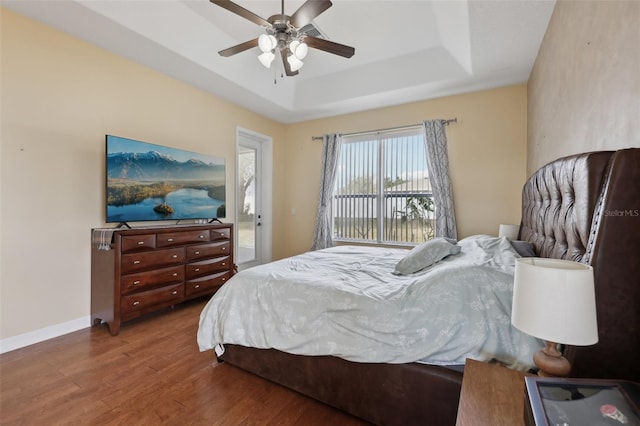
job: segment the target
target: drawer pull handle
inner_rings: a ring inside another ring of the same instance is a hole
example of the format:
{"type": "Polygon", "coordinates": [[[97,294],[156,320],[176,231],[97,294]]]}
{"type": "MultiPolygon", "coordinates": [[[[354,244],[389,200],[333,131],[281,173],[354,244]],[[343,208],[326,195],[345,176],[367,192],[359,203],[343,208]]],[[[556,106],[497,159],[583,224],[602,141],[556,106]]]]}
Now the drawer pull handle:
{"type": "Polygon", "coordinates": [[[171,256],[173,257],[171,258],[175,258],[174,259],[179,257],[177,256],[179,255],[175,254],[171,256]]]}
{"type": "Polygon", "coordinates": [[[197,251],[196,250],[195,255],[199,255],[200,253],[201,252],[197,251]]]}
{"type": "Polygon", "coordinates": [[[226,279],[224,276],[222,279],[223,282],[227,280],[226,279]]]}
{"type": "Polygon", "coordinates": [[[138,301],[134,301],[133,304],[133,306],[136,306],[140,304],[140,302],[138,301]]]}
{"type": "Polygon", "coordinates": [[[204,238],[204,235],[200,234],[202,235],[199,235],[199,238],[202,239],[204,238]]]}
{"type": "Polygon", "coordinates": [[[169,242],[173,242],[173,238],[168,238],[167,241],[169,242]]]}
{"type": "Polygon", "coordinates": [[[195,268],[195,272],[199,272],[200,270],[200,268],[195,268]]]}
{"type": "Polygon", "coordinates": [[[140,260],[135,260],[134,259],[133,264],[140,264],[140,260]]]}
{"type": "Polygon", "coordinates": [[[170,294],[175,295],[177,295],[178,291],[177,293],[177,290],[175,290],[170,294]]]}
{"type": "Polygon", "coordinates": [[[133,282],[134,287],[135,286],[141,283],[139,282],[141,281],[137,280],[133,282]]]}
{"type": "Polygon", "coordinates": [[[176,273],[173,273],[174,278],[175,277],[179,276],[178,275],[177,271],[176,273]]]}
{"type": "Polygon", "coordinates": [[[144,241],[138,241],[137,244],[140,245],[144,245],[144,241]]]}
{"type": "Polygon", "coordinates": [[[226,249],[226,247],[222,247],[222,251],[225,251],[226,249]]]}
{"type": "Polygon", "coordinates": [[[196,289],[200,288],[200,285],[195,285],[194,288],[196,289]]]}
{"type": "Polygon", "coordinates": [[[225,266],[226,266],[226,263],[224,262],[220,265],[225,266]]]}

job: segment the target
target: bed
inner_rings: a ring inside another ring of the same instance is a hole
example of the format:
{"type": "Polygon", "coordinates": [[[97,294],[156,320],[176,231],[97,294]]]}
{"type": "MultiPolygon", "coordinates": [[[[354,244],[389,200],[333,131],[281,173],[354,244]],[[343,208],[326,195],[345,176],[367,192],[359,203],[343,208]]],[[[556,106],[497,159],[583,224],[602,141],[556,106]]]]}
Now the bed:
{"type": "MultiPolygon", "coordinates": [[[[257,271],[237,274],[203,309],[197,340],[202,350],[215,349],[219,359],[326,403],[375,424],[455,424],[464,357],[506,364],[513,368],[527,369],[531,354],[541,343],[514,331],[507,323],[510,305],[508,284],[514,258],[519,255],[506,239],[478,235],[449,244],[460,247],[460,252],[450,253],[414,273],[390,273],[406,253],[386,248],[380,260],[372,261],[370,249],[341,247],[327,250],[330,263],[354,275],[358,293],[367,293],[374,302],[365,309],[360,302],[350,299],[354,283],[339,277],[337,286],[328,286],[331,276],[320,279],[321,287],[336,287],[341,296],[325,296],[304,286],[302,296],[292,296],[296,280],[305,280],[299,273],[307,272],[319,279],[324,276],[318,253],[309,253],[262,267],[264,284],[291,278],[284,288],[261,284],[259,276],[247,277],[257,271]],[[484,292],[475,289],[471,299],[459,304],[475,309],[456,309],[446,292],[457,295],[465,282],[446,281],[456,273],[452,266],[472,258],[471,267],[460,274],[468,277],[494,270],[484,292]],[[442,337],[437,327],[418,323],[423,338],[406,328],[434,309],[435,319],[447,314],[447,344],[457,347],[453,354],[448,346],[431,345],[442,337]],[[357,312],[361,318],[352,323],[334,319],[327,328],[314,319],[348,310],[357,312]],[[236,286],[252,300],[225,310],[220,307],[237,296],[228,296],[225,287],[236,286]],[[471,339],[449,339],[452,321],[459,321],[461,331],[476,326],[471,339]],[[343,305],[330,307],[324,314],[316,309],[337,298],[343,305]],[[391,299],[397,311],[380,309],[379,301],[391,299]],[[412,300],[435,298],[436,304],[415,306],[412,300]],[[425,275],[432,284],[435,274],[446,278],[434,285],[420,282],[425,275]],[[255,303],[268,317],[260,319],[248,303],[255,303]],[[380,342],[379,346],[361,346],[360,337],[380,342]],[[405,310],[419,315],[405,321],[397,312],[405,310]],[[325,328],[341,329],[340,337],[332,337],[325,328]],[[374,283],[388,280],[388,294],[374,283]],[[300,305],[292,317],[283,317],[296,304],[300,305]],[[356,251],[361,257],[351,263],[347,260],[356,251]],[[380,263],[382,272],[365,263],[380,263]],[[485,245],[480,253],[472,252],[472,247],[485,245]],[[482,262],[492,263],[491,268],[482,268],[482,262]],[[381,336],[389,335],[392,345],[381,336]],[[373,324],[376,333],[366,328],[373,324]],[[303,316],[306,321],[291,320],[303,316]],[[219,329],[229,320],[227,329],[219,329]],[[414,353],[414,342],[420,343],[414,353]]],[[[594,268],[600,342],[595,346],[564,350],[573,363],[572,375],[640,380],[640,369],[635,359],[640,351],[640,321],[638,310],[640,295],[640,268],[632,259],[640,254],[640,148],[615,151],[587,153],[559,159],[541,168],[528,180],[523,190],[523,211],[519,239],[530,243],[538,256],[567,259],[590,263],[594,268]]]]}

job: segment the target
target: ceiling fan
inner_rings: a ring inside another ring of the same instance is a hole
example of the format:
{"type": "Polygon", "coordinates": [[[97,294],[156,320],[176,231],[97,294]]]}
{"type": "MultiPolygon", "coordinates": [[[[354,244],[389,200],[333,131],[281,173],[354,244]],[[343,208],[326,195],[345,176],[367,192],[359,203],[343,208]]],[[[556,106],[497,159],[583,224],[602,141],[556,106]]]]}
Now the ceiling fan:
{"type": "Polygon", "coordinates": [[[295,76],[303,65],[302,60],[306,55],[309,47],[348,58],[352,57],[356,50],[352,47],[348,46],[306,34],[305,26],[331,6],[332,2],[328,0],[307,0],[292,16],[284,15],[284,0],[281,1],[281,13],[272,16],[265,20],[259,16],[229,0],[210,0],[211,2],[252,22],[265,28],[266,32],[259,37],[217,52],[222,56],[228,57],[252,48],[258,46],[263,52],[258,58],[265,67],[269,68],[275,57],[275,51],[279,52],[282,59],[285,72],[287,76],[295,76]]]}

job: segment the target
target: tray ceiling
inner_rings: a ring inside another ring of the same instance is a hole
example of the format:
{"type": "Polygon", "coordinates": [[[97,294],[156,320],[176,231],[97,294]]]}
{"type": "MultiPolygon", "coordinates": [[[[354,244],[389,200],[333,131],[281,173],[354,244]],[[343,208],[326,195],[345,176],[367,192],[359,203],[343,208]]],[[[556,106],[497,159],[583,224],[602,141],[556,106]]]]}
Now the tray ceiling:
{"type": "MultiPolygon", "coordinates": [[[[549,0],[499,0],[391,1],[333,0],[333,6],[314,20],[313,24],[327,39],[355,47],[356,55],[348,59],[312,49],[297,77],[281,77],[281,68],[265,69],[257,59],[259,48],[255,48],[228,58],[218,56],[217,51],[256,37],[263,32],[260,27],[205,0],[143,0],[59,1],[3,0],[3,6],[233,102],[282,123],[289,123],[525,82],[528,78],[555,4],[549,0]]],[[[247,1],[237,0],[236,3],[264,18],[280,12],[280,0],[247,1]]],[[[291,15],[304,1],[285,1],[285,13],[291,15]]]]}

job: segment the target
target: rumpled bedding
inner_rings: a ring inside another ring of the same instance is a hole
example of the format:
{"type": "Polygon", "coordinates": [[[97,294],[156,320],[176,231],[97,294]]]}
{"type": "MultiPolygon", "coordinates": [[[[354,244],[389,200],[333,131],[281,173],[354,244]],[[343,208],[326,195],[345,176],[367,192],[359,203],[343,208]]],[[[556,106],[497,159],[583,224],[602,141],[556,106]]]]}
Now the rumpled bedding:
{"type": "Polygon", "coordinates": [[[484,361],[495,360],[515,369],[526,370],[533,367],[532,355],[543,346],[542,342],[515,329],[510,322],[514,267],[516,254],[508,239],[485,236],[472,236],[459,241],[461,252],[413,274],[400,276],[391,274],[396,264],[408,251],[401,249],[354,246],[341,246],[307,253],[245,270],[237,274],[217,292],[202,311],[197,338],[200,350],[219,349],[225,344],[235,344],[258,348],[271,348],[300,355],[331,355],[358,362],[397,363],[418,362],[439,365],[461,365],[468,358],[484,361]]]}

